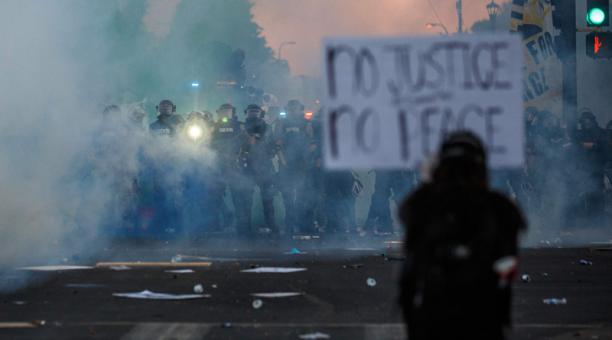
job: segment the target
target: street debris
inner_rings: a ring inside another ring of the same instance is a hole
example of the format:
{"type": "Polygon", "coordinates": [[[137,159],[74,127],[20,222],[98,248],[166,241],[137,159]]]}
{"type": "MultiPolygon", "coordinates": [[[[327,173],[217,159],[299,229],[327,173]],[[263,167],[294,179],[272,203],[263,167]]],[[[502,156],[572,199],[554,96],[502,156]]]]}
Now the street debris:
{"type": "Polygon", "coordinates": [[[373,278],[368,278],[366,282],[369,287],[375,287],[377,283],[375,279],[373,278]]]}
{"type": "Polygon", "coordinates": [[[145,262],[137,261],[135,262],[100,262],[96,264],[96,268],[108,268],[122,266],[130,267],[135,268],[139,268],[146,267],[144,268],[159,267],[208,267],[212,265],[212,262],[190,262],[186,263],[176,262],[145,262]]]}
{"type": "Polygon", "coordinates": [[[27,303],[24,301],[13,301],[13,304],[18,305],[24,305],[27,303]]]}
{"type": "Polygon", "coordinates": [[[199,294],[203,293],[204,290],[202,285],[200,284],[196,284],[193,288],[194,293],[199,294]]]}
{"type": "Polygon", "coordinates": [[[530,275],[526,274],[522,274],[524,275],[521,275],[521,281],[525,283],[527,283],[531,282],[531,278],[530,275]]]}
{"type": "Polygon", "coordinates": [[[271,292],[269,293],[254,293],[250,294],[251,296],[263,298],[282,298],[300,296],[303,294],[299,292],[271,292]]]}
{"type": "Polygon", "coordinates": [[[146,290],[140,292],[124,293],[113,293],[113,296],[117,297],[126,298],[142,299],[165,300],[178,300],[197,299],[210,297],[210,295],[200,294],[174,294],[158,293],[146,290]]]}
{"type": "Polygon", "coordinates": [[[21,270],[38,271],[59,271],[76,270],[80,270],[93,269],[93,267],[89,266],[64,265],[51,265],[47,266],[37,266],[25,267],[17,268],[21,270]]]}
{"type": "Polygon", "coordinates": [[[316,332],[317,333],[312,333],[300,335],[299,336],[300,339],[309,340],[325,339],[329,339],[332,337],[329,335],[324,333],[316,332]]]}
{"type": "Polygon", "coordinates": [[[257,268],[256,268],[241,270],[241,272],[250,273],[291,273],[304,271],[308,270],[306,268],[302,268],[282,267],[259,267],[257,268]]]}
{"type": "Polygon", "coordinates": [[[405,257],[397,256],[389,256],[383,253],[383,254],[380,255],[384,258],[385,261],[405,261],[406,258],[405,257]]]}
{"type": "Polygon", "coordinates": [[[341,267],[345,269],[349,268],[354,269],[358,269],[363,267],[363,264],[359,264],[361,263],[357,264],[352,264],[346,265],[346,264],[341,267]]]}
{"type": "Polygon", "coordinates": [[[70,284],[66,284],[65,287],[70,288],[97,288],[103,287],[107,286],[104,284],[86,283],[68,283],[70,284]]]}
{"type": "Polygon", "coordinates": [[[294,235],[292,238],[295,240],[308,240],[319,239],[319,236],[317,235],[294,235]]]}
{"type": "Polygon", "coordinates": [[[214,289],[218,288],[217,284],[213,284],[210,286],[214,289]]]}
{"type": "Polygon", "coordinates": [[[190,269],[178,269],[176,270],[166,270],[165,272],[169,273],[178,274],[183,274],[194,273],[194,270],[190,269]]]}
{"type": "Polygon", "coordinates": [[[254,309],[258,309],[262,307],[263,305],[263,301],[259,299],[255,299],[254,301],[253,299],[252,306],[254,309]]]}
{"type": "Polygon", "coordinates": [[[567,304],[567,299],[565,298],[546,298],[548,299],[543,299],[542,302],[547,305],[563,305],[567,304]]]}
{"type": "Polygon", "coordinates": [[[587,266],[592,266],[593,264],[593,262],[589,260],[583,259],[582,258],[579,262],[580,265],[587,266]]]}
{"type": "Polygon", "coordinates": [[[285,254],[292,255],[307,254],[307,252],[303,252],[299,250],[300,249],[293,247],[290,251],[286,252],[285,253],[285,254]]]}
{"type": "Polygon", "coordinates": [[[0,329],[23,328],[34,328],[38,327],[41,323],[34,321],[36,322],[0,322],[0,329]]]}

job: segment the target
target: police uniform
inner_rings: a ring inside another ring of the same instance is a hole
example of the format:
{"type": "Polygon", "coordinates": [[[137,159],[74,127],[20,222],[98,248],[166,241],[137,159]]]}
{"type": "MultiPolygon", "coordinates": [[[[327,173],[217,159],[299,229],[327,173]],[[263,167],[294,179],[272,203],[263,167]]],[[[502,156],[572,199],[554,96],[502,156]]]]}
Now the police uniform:
{"type": "MultiPolygon", "coordinates": [[[[150,182],[153,207],[151,215],[151,223],[158,232],[173,232],[182,224],[180,219],[181,215],[176,198],[171,196],[171,190],[168,189],[169,184],[165,182],[166,174],[174,171],[174,166],[170,160],[156,160],[148,159],[147,161],[150,165],[147,176],[150,182]]],[[[181,130],[184,122],[181,116],[174,113],[175,107],[170,100],[163,100],[160,104],[172,105],[172,113],[160,113],[155,121],[149,127],[151,134],[157,137],[175,137],[181,130]]]]}
{"type": "Polygon", "coordinates": [[[184,122],[183,118],[177,114],[161,114],[156,118],[158,119],[149,126],[151,133],[157,136],[175,136],[180,130],[184,122]]]}
{"type": "Polygon", "coordinates": [[[273,203],[274,189],[273,185],[274,175],[274,166],[272,160],[275,154],[275,148],[273,142],[267,134],[268,130],[268,126],[262,118],[248,118],[244,124],[244,132],[241,136],[238,164],[240,173],[240,182],[235,200],[236,204],[236,213],[238,228],[242,228],[241,233],[247,236],[252,236],[254,233],[251,226],[251,214],[253,191],[256,185],[259,187],[263,204],[264,216],[266,225],[274,234],[278,234],[278,229],[275,222],[275,215],[273,203]]]}
{"type": "Polygon", "coordinates": [[[225,203],[224,198],[226,191],[229,191],[233,206],[238,210],[236,199],[237,192],[240,181],[237,163],[240,147],[240,136],[242,129],[242,125],[235,117],[222,120],[221,119],[214,123],[211,138],[211,149],[216,152],[216,163],[214,167],[212,183],[213,208],[211,210],[213,217],[212,225],[218,227],[229,227],[232,221],[229,211],[225,203]]]}
{"type": "Polygon", "coordinates": [[[309,139],[306,134],[306,129],[308,121],[301,117],[288,117],[279,122],[277,138],[282,142],[281,147],[282,159],[279,163],[279,173],[278,177],[279,189],[283,198],[285,209],[285,223],[288,228],[293,228],[298,229],[296,231],[307,233],[312,232],[312,222],[304,219],[305,206],[304,197],[305,189],[304,185],[307,174],[308,168],[307,160],[306,156],[308,151],[309,139]]]}

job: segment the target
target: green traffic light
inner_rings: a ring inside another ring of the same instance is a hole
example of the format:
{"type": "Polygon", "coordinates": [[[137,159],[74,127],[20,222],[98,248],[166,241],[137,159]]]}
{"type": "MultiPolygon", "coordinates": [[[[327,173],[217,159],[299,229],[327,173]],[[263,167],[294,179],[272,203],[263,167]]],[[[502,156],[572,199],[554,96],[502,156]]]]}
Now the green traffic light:
{"type": "Polygon", "coordinates": [[[586,18],[587,22],[591,25],[600,25],[605,21],[606,17],[606,13],[600,8],[593,8],[588,11],[586,18]]]}

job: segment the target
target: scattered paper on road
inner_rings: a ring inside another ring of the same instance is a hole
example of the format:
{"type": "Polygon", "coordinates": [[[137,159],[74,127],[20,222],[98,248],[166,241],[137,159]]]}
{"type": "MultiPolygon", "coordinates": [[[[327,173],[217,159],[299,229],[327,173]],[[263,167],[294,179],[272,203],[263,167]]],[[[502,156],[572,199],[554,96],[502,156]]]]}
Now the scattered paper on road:
{"type": "Polygon", "coordinates": [[[113,296],[118,297],[126,298],[143,299],[166,300],[176,300],[197,299],[211,297],[207,294],[174,294],[158,293],[146,290],[140,292],[124,293],[113,293],[113,296]]]}
{"type": "Polygon", "coordinates": [[[207,267],[211,266],[212,262],[190,262],[186,263],[176,262],[145,262],[137,261],[135,262],[101,262],[96,264],[96,268],[110,268],[114,267],[123,266],[138,268],[143,267],[202,267],[207,267]]]}
{"type": "Polygon", "coordinates": [[[298,292],[270,292],[268,293],[252,293],[251,296],[263,298],[282,298],[298,296],[302,295],[302,293],[298,292]]]}
{"type": "Polygon", "coordinates": [[[324,333],[316,332],[317,333],[312,333],[300,335],[299,338],[302,339],[308,340],[325,339],[329,339],[331,338],[330,335],[324,333]]]}
{"type": "Polygon", "coordinates": [[[304,271],[308,270],[306,268],[302,268],[282,267],[258,267],[260,268],[246,269],[241,271],[241,272],[250,273],[291,273],[304,271]]]}
{"type": "Polygon", "coordinates": [[[180,274],[194,273],[195,272],[191,269],[179,269],[175,270],[166,270],[165,272],[169,273],[180,274]]]}
{"type": "Polygon", "coordinates": [[[307,252],[304,252],[300,250],[297,248],[293,248],[289,251],[284,253],[290,255],[294,255],[307,254],[307,252]]]}
{"type": "Polygon", "coordinates": [[[21,270],[38,271],[57,271],[76,270],[80,270],[93,269],[93,267],[89,266],[64,265],[51,265],[47,266],[37,266],[25,267],[17,268],[21,270]]]}

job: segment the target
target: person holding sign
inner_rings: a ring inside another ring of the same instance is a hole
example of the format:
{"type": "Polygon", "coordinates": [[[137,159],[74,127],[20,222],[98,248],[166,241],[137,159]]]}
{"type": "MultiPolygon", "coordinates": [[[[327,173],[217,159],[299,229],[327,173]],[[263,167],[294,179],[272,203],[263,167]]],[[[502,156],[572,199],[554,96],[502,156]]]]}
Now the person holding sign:
{"type": "Polygon", "coordinates": [[[432,182],[421,185],[402,205],[399,211],[400,218],[406,228],[405,245],[406,259],[400,284],[401,292],[400,301],[411,340],[430,339],[482,339],[491,340],[504,339],[504,328],[510,325],[511,281],[515,273],[517,262],[517,240],[519,232],[525,229],[526,224],[519,209],[507,198],[489,189],[486,152],[479,138],[468,132],[454,132],[444,141],[438,154],[438,162],[433,172],[432,182]]]}

